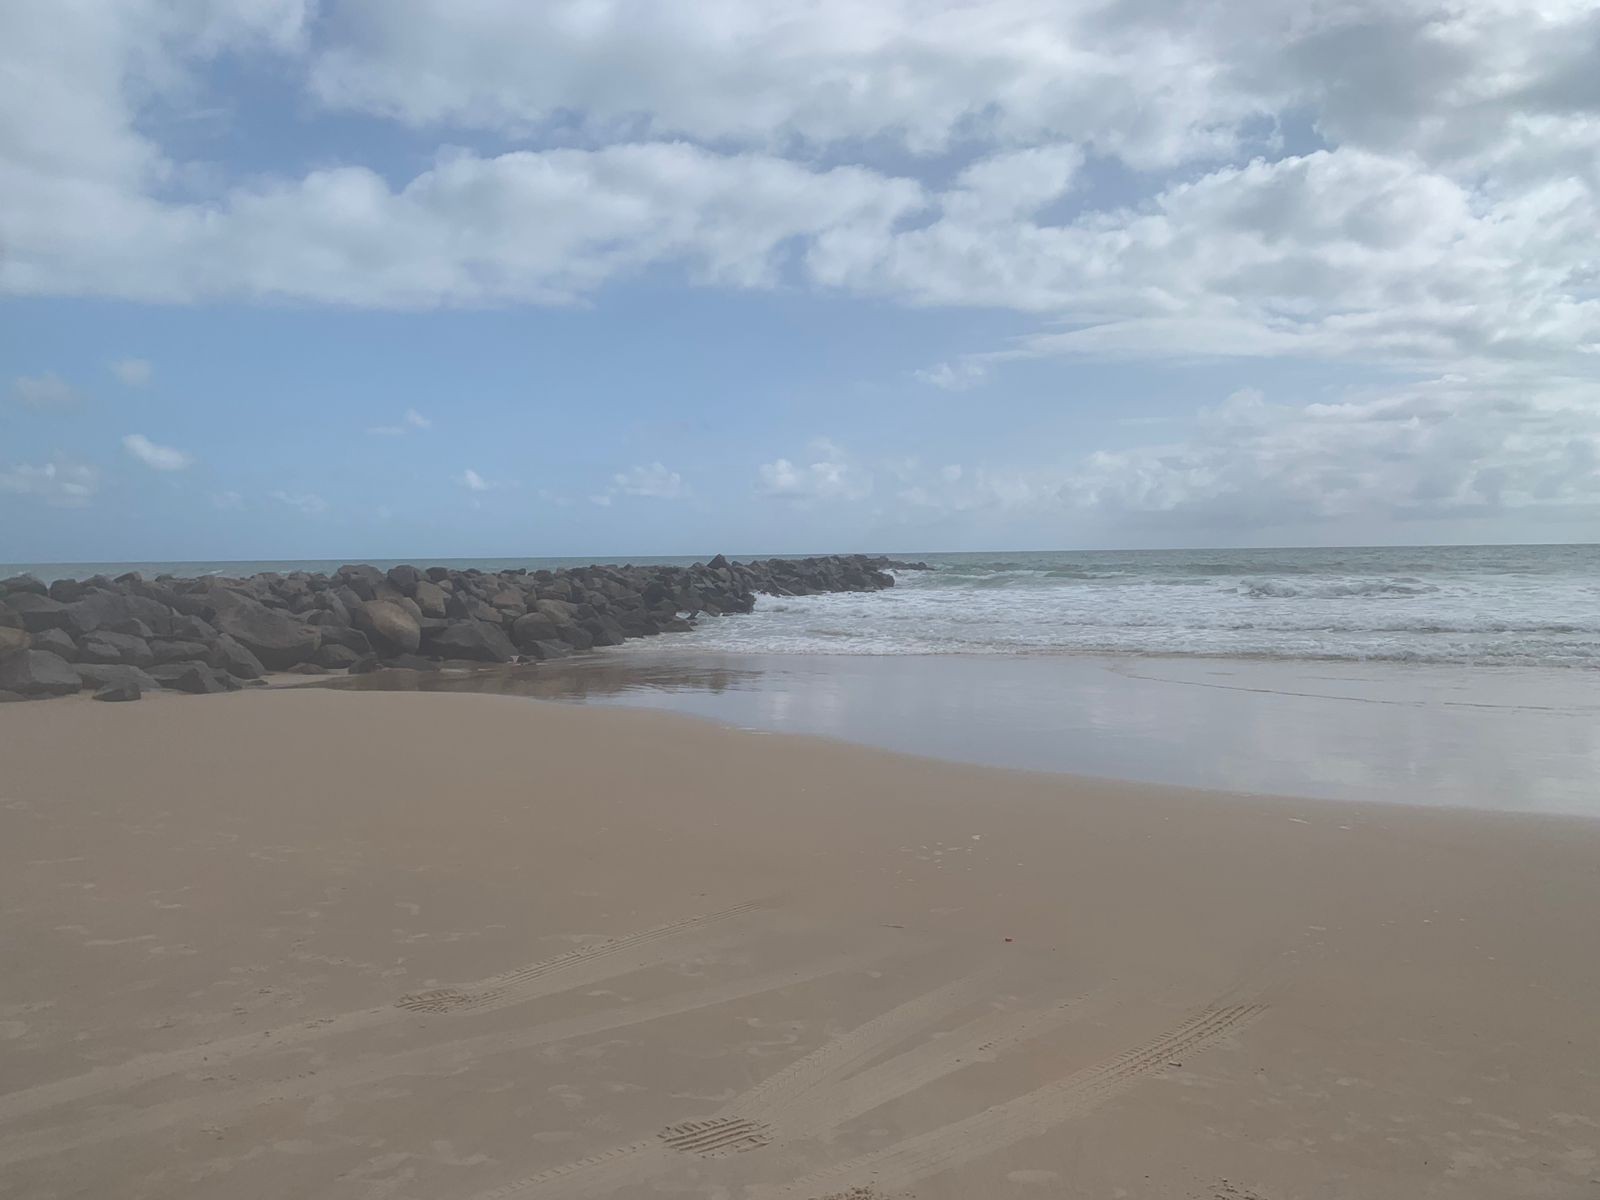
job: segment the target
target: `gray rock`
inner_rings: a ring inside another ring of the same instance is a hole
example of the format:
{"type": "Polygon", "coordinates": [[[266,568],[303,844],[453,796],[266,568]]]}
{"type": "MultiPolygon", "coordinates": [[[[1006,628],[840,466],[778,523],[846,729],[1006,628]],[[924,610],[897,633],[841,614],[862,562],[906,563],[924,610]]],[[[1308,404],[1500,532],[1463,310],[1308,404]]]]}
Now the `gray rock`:
{"type": "Polygon", "coordinates": [[[224,670],[234,678],[244,680],[258,680],[266,671],[258,657],[235,638],[225,634],[217,635],[208,657],[212,665],[224,670]]]}
{"type": "Polygon", "coordinates": [[[29,649],[33,644],[33,636],[23,629],[6,627],[0,627],[0,658],[29,649]]]}
{"type": "Polygon", "coordinates": [[[515,645],[527,653],[529,647],[536,642],[555,640],[559,637],[559,624],[543,612],[533,612],[518,618],[512,624],[511,635],[515,645]]]}
{"type": "Polygon", "coordinates": [[[64,579],[53,580],[48,589],[48,595],[53,599],[65,604],[69,604],[78,599],[84,594],[85,588],[83,584],[73,579],[64,579]]]}
{"type": "Polygon", "coordinates": [[[208,644],[217,638],[218,632],[211,624],[199,616],[180,615],[175,617],[169,635],[174,640],[194,642],[208,644]]]}
{"type": "Polygon", "coordinates": [[[576,651],[587,651],[593,648],[594,643],[592,635],[585,629],[576,625],[563,625],[558,628],[558,634],[561,640],[576,651]]]}
{"type": "Polygon", "coordinates": [[[27,574],[20,574],[0,581],[0,593],[45,595],[47,591],[46,585],[35,577],[27,574]]]}
{"type": "Polygon", "coordinates": [[[553,599],[541,599],[536,602],[536,611],[545,615],[550,619],[558,624],[566,624],[574,622],[578,615],[578,606],[561,600],[553,599]]]}
{"type": "Polygon", "coordinates": [[[146,597],[107,591],[93,591],[65,607],[63,628],[77,637],[104,629],[116,630],[134,621],[142,622],[155,634],[163,635],[172,629],[175,614],[165,606],[146,597]]]}
{"type": "Polygon", "coordinates": [[[30,697],[74,694],[81,690],[81,681],[65,660],[50,652],[36,649],[28,649],[0,658],[0,688],[30,697]]]}
{"type": "Polygon", "coordinates": [[[24,628],[31,632],[39,632],[45,629],[64,628],[66,621],[66,606],[41,593],[28,591],[9,594],[7,598],[8,607],[20,617],[24,628]]]}
{"type": "Polygon", "coordinates": [[[74,661],[79,657],[77,644],[64,630],[51,628],[33,634],[33,648],[51,652],[68,661],[74,661]]]}
{"type": "Polygon", "coordinates": [[[367,674],[382,669],[383,663],[379,656],[375,654],[368,654],[361,657],[349,667],[349,674],[354,675],[367,674]]]}
{"type": "Polygon", "coordinates": [[[361,654],[347,646],[333,643],[324,643],[313,657],[312,662],[321,667],[335,669],[349,668],[362,659],[361,654]]]}
{"type": "Polygon", "coordinates": [[[267,669],[282,670],[308,659],[320,645],[320,634],[318,630],[246,596],[224,589],[212,592],[213,623],[219,632],[233,638],[251,653],[267,669]]]}
{"type": "Polygon", "coordinates": [[[516,656],[516,648],[499,626],[477,621],[464,621],[451,624],[442,629],[431,631],[425,644],[428,653],[443,658],[463,659],[478,662],[507,662],[516,656]]]}
{"type": "Polygon", "coordinates": [[[166,664],[153,667],[149,673],[164,688],[196,694],[209,694],[237,690],[240,685],[232,676],[206,663],[188,663],[166,664]]]}
{"type": "Polygon", "coordinates": [[[416,582],[412,597],[424,617],[431,618],[443,618],[447,616],[446,605],[448,596],[444,589],[429,580],[423,579],[416,582]]]}
{"type": "Polygon", "coordinates": [[[375,600],[365,602],[352,613],[357,628],[368,635],[377,649],[398,653],[414,653],[419,649],[421,633],[417,618],[396,602],[375,600]]]}
{"type": "Polygon", "coordinates": [[[88,663],[71,664],[71,669],[85,688],[97,688],[129,684],[148,690],[155,690],[159,685],[157,680],[142,668],[128,665],[88,663]]]}
{"type": "Polygon", "coordinates": [[[354,651],[358,656],[371,653],[373,649],[371,640],[360,630],[346,626],[330,625],[322,625],[321,629],[323,645],[338,645],[354,651]]]}
{"type": "Polygon", "coordinates": [[[163,663],[202,660],[211,660],[211,649],[203,642],[175,640],[163,640],[157,639],[148,643],[155,663],[163,663]]]}
{"type": "Polygon", "coordinates": [[[16,692],[7,690],[0,690],[0,703],[21,702],[28,700],[28,697],[16,692]]]}
{"type": "Polygon", "coordinates": [[[136,701],[142,699],[142,690],[137,683],[110,684],[95,692],[92,699],[96,701],[109,702],[119,702],[136,701]]]}
{"type": "Polygon", "coordinates": [[[151,666],[155,661],[155,657],[149,645],[144,639],[130,635],[101,630],[87,636],[79,645],[79,661],[94,663],[122,663],[142,667],[151,666]]]}
{"type": "Polygon", "coordinates": [[[421,574],[416,567],[408,565],[401,565],[390,569],[387,573],[388,582],[405,596],[413,596],[415,587],[421,578],[421,574]]]}

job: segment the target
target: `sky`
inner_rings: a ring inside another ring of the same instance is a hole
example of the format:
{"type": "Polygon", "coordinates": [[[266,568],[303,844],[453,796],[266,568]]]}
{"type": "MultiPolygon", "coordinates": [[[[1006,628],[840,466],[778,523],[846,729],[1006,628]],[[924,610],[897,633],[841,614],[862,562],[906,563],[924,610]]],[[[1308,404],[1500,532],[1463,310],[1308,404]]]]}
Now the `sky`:
{"type": "Polygon", "coordinates": [[[906,551],[1600,540],[1600,0],[391,0],[15,0],[0,6],[0,562],[906,551]]]}

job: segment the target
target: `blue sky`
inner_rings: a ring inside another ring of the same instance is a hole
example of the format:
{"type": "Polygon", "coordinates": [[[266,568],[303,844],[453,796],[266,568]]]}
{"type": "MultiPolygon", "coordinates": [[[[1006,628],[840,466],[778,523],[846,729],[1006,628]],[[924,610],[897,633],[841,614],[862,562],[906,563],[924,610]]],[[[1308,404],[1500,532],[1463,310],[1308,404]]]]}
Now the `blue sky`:
{"type": "Polygon", "coordinates": [[[310,0],[22,1],[0,16],[0,561],[643,554],[1596,539],[1600,531],[1600,89],[1585,68],[1600,42],[1593,5],[1291,5],[950,3],[664,4],[310,0]]]}

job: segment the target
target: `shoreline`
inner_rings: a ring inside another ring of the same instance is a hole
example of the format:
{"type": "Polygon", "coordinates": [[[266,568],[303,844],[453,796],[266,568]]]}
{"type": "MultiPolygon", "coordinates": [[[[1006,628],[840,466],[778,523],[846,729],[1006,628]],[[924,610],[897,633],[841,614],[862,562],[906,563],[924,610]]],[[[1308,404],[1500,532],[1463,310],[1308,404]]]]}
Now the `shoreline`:
{"type": "Polygon", "coordinates": [[[1294,663],[1175,656],[957,655],[819,656],[726,652],[665,638],[537,667],[482,668],[471,673],[395,671],[312,683],[339,689],[474,692],[688,714],[733,728],[811,734],[944,761],[1227,792],[1416,806],[1552,812],[1600,819],[1593,764],[1600,755],[1599,711],[1581,677],[1556,669],[1496,667],[1491,701],[1460,701],[1484,686],[1476,667],[1336,663],[1310,674],[1294,663]]]}
{"type": "Polygon", "coordinates": [[[1589,1032],[1600,969],[1580,948],[1600,902],[1600,829],[1581,819],[1203,793],[942,763],[817,738],[757,736],[652,712],[501,703],[494,696],[350,695],[296,686],[190,704],[14,706],[0,722],[7,773],[0,916],[15,968],[0,985],[0,1196],[76,1191],[220,1198],[247,1186],[279,1194],[456,1198],[699,1195],[823,1197],[853,1189],[922,1200],[1117,1193],[1177,1199],[1587,1195],[1600,1135],[1585,1106],[1600,1075],[1589,1032]]]}

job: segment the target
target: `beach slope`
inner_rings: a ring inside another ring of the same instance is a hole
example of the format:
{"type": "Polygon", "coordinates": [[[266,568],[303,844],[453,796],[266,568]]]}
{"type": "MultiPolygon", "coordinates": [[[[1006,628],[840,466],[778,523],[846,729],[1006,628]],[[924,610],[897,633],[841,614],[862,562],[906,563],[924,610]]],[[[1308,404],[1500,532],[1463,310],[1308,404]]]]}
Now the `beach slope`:
{"type": "Polygon", "coordinates": [[[1592,952],[1600,891],[1600,825],[1576,820],[1230,796],[950,765],[815,739],[755,735],[656,713],[586,709],[491,696],[282,690],[116,706],[67,701],[0,712],[0,1197],[376,1197],[454,1200],[590,1197],[1113,1197],[1260,1200],[1318,1197],[1591,1197],[1600,1195],[1600,957],[1592,952]]]}

